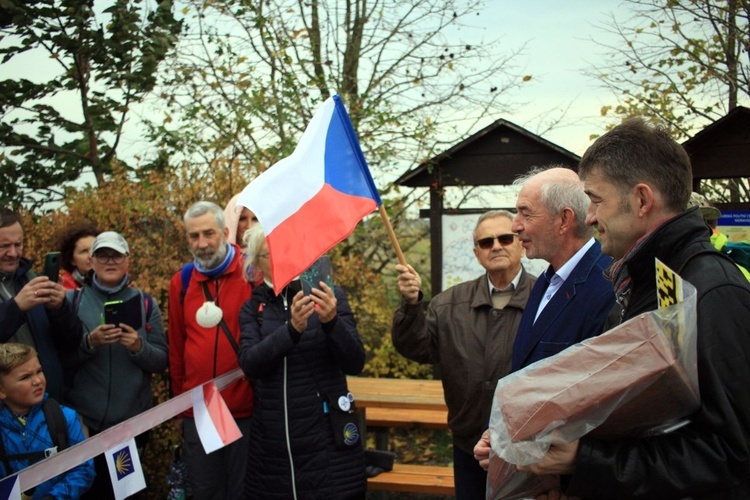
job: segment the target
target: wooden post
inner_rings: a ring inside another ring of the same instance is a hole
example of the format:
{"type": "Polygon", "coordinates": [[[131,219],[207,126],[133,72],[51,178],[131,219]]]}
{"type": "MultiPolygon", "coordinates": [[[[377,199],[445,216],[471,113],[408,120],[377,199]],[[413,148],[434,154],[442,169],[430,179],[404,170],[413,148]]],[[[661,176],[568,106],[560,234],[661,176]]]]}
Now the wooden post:
{"type": "Polygon", "coordinates": [[[383,203],[379,207],[379,212],[382,219],[385,225],[389,238],[396,253],[399,263],[403,265],[407,265],[404,255],[401,249],[399,244],[395,233],[393,229],[383,203]]]}
{"type": "Polygon", "coordinates": [[[442,285],[443,257],[442,249],[443,243],[442,226],[443,198],[440,192],[442,188],[440,184],[437,184],[430,189],[429,223],[430,225],[431,285],[431,296],[434,297],[442,291],[442,285]]]}

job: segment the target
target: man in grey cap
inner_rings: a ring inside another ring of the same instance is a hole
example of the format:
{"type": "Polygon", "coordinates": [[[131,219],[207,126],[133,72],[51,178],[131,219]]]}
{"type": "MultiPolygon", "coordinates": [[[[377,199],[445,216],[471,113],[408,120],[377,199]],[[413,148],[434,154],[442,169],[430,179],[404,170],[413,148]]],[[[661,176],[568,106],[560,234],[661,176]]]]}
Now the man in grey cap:
{"type": "Polygon", "coordinates": [[[65,300],[65,289],[61,284],[51,281],[45,276],[38,276],[31,269],[33,261],[23,258],[23,247],[24,233],[19,215],[8,208],[0,207],[0,342],[17,342],[35,347],[47,379],[47,390],[51,397],[59,401],[64,401],[63,386],[63,369],[59,357],[61,351],[75,350],[83,336],[81,326],[75,319],[70,303],[65,300]]]}

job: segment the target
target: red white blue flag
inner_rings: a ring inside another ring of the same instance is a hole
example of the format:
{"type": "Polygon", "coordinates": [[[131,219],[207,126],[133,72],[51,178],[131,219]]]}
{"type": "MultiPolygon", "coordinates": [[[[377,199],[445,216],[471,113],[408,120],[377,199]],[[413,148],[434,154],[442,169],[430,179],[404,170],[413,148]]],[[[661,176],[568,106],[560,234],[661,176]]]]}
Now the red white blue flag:
{"type": "Polygon", "coordinates": [[[240,195],[237,204],[249,208],[257,217],[264,230],[268,243],[274,287],[277,294],[291,281],[331,248],[351,234],[361,219],[375,210],[382,203],[348,115],[339,96],[335,95],[323,103],[310,122],[292,155],[276,163],[247,186],[240,195]]]}

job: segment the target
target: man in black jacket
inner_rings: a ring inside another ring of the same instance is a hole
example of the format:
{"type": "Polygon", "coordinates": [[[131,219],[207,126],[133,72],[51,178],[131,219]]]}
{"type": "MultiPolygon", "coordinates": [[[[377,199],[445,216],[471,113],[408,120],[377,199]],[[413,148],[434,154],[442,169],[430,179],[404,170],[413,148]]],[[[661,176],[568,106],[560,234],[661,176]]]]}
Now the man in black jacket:
{"type": "MultiPolygon", "coordinates": [[[[591,201],[586,223],[597,228],[604,253],[618,259],[608,271],[618,300],[624,306],[623,321],[657,308],[657,299],[654,258],[658,258],[697,288],[697,353],[701,406],[689,419],[689,424],[672,432],[650,437],[603,441],[587,437],[566,445],[553,446],[540,463],[522,468],[540,474],[562,474],[564,495],[589,498],[685,498],[750,499],[750,397],[746,388],[750,375],[750,286],[733,263],[714,249],[709,240],[710,233],[697,208],[685,209],[691,192],[692,178],[690,162],[686,152],[662,130],[649,127],[640,119],[630,119],[599,138],[584,154],[579,167],[579,172],[591,201]]],[[[557,498],[561,492],[550,492],[550,498],[557,498]]]]}
{"type": "Polygon", "coordinates": [[[76,349],[82,336],[82,328],[74,316],[71,305],[65,300],[65,289],[61,284],[53,282],[44,276],[37,276],[31,271],[32,261],[22,258],[24,233],[19,215],[7,208],[0,206],[0,342],[16,342],[33,346],[37,350],[40,362],[47,378],[47,390],[51,397],[59,401],[63,401],[63,370],[57,351],[67,349],[76,349]]]}

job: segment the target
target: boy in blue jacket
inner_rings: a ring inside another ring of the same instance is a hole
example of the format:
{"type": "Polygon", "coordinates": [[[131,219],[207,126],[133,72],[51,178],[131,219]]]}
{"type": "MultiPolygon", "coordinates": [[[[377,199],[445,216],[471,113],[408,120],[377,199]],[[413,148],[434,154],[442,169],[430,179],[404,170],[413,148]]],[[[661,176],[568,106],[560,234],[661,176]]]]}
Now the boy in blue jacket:
{"type": "MultiPolygon", "coordinates": [[[[43,404],[46,399],[46,379],[34,348],[27,345],[15,343],[0,344],[0,436],[2,443],[0,462],[0,477],[8,476],[55,452],[55,445],[51,437],[43,408],[43,404]]],[[[95,474],[92,460],[89,460],[60,475],[41,484],[24,494],[33,499],[78,499],[92,484],[95,474]]],[[[67,430],[68,440],[70,447],[84,440],[81,424],[75,411],[66,407],[61,407],[67,430]]]]}

